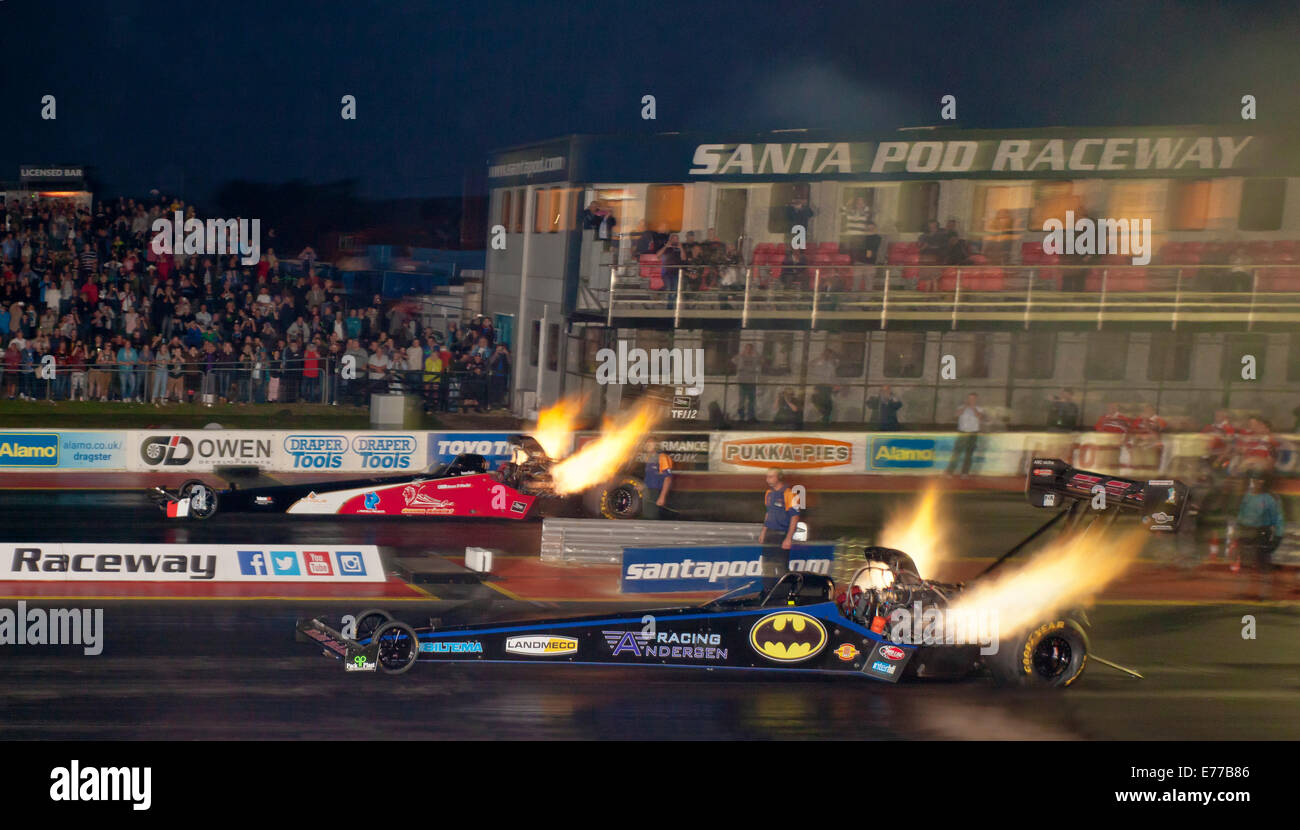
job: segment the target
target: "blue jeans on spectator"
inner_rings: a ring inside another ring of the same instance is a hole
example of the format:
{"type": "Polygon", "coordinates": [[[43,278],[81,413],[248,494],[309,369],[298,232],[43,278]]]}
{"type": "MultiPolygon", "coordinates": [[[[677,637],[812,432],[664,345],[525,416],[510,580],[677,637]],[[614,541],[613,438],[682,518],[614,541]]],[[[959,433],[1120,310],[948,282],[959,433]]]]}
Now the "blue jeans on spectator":
{"type": "Polygon", "coordinates": [[[152,385],[149,397],[151,401],[157,401],[163,399],[166,393],[167,371],[165,368],[154,368],[152,376],[152,385]]]}
{"type": "Polygon", "coordinates": [[[135,373],[130,370],[119,370],[118,373],[121,385],[121,396],[122,400],[129,400],[135,396],[135,373]]]}
{"type": "Polygon", "coordinates": [[[56,374],[53,384],[53,395],[56,400],[64,400],[68,398],[69,393],[70,377],[69,372],[61,371],[56,374]]]}
{"type": "Polygon", "coordinates": [[[303,383],[302,397],[304,401],[313,403],[320,402],[320,381],[319,377],[310,377],[304,376],[303,383]]]}
{"type": "Polygon", "coordinates": [[[739,383],[740,405],[738,419],[742,421],[756,421],[756,384],[752,383],[739,383]]]}

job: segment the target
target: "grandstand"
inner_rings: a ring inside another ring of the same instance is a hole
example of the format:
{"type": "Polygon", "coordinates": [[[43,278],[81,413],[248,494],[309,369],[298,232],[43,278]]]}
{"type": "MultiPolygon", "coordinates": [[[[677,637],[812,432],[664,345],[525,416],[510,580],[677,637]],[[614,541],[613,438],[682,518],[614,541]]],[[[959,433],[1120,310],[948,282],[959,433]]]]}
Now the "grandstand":
{"type": "Polygon", "coordinates": [[[758,404],[761,421],[771,416],[783,388],[809,395],[811,363],[830,345],[834,355],[836,422],[862,422],[873,388],[889,383],[907,401],[903,414],[911,424],[945,425],[966,392],[977,391],[1007,425],[1042,425],[1048,396],[1065,385],[1081,390],[1084,422],[1095,420],[1112,400],[1204,423],[1216,407],[1256,412],[1288,428],[1294,403],[1286,393],[1300,377],[1300,156],[1293,138],[1244,127],[1190,127],[994,131],[914,130],[867,136],[791,131],[742,136],[659,135],[639,137],[574,136],[494,153],[489,164],[489,228],[500,227],[507,245],[487,254],[485,310],[522,333],[513,402],[517,412],[531,410],[581,388],[592,392],[592,409],[617,408],[619,391],[594,385],[594,353],[617,338],[645,347],[703,347],[707,374],[701,410],[734,415],[739,397],[733,359],[751,341],[765,360],[758,404]],[[1043,222],[1068,212],[1096,218],[1150,220],[1153,254],[1145,266],[1122,254],[1065,256],[1043,252],[1043,222]],[[939,376],[942,356],[955,357],[956,379],[939,376]],[[1243,356],[1253,358],[1254,378],[1241,378],[1243,356]]]}

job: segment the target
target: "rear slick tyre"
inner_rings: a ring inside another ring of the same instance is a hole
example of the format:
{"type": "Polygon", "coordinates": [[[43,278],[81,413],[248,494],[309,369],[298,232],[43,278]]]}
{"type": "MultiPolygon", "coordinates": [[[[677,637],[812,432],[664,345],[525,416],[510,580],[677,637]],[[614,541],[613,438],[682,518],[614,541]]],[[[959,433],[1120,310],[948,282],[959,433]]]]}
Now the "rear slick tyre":
{"type": "Polygon", "coordinates": [[[641,480],[629,476],[603,485],[600,489],[600,516],[607,519],[619,520],[638,519],[642,517],[642,508],[647,496],[646,487],[641,480]]]}
{"type": "Polygon", "coordinates": [[[1085,631],[1074,619],[1057,618],[1038,626],[1025,635],[1007,642],[986,664],[998,684],[1031,688],[1065,688],[1077,680],[1086,667],[1089,642],[1085,631]]]}

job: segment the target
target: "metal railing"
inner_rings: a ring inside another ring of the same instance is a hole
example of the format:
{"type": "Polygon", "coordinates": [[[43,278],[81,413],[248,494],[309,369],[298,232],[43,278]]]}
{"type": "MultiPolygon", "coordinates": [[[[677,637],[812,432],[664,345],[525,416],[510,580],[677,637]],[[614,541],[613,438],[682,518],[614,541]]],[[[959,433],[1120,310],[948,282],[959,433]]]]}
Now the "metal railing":
{"type": "Polygon", "coordinates": [[[743,328],[757,321],[808,320],[812,328],[837,320],[869,320],[884,328],[892,321],[926,321],[956,328],[964,321],[1019,323],[1028,328],[1031,322],[1093,323],[1098,329],[1110,322],[1162,322],[1175,329],[1182,323],[1235,322],[1252,329],[1256,324],[1300,322],[1300,265],[978,265],[956,266],[914,265],[767,265],[731,266],[733,282],[725,284],[723,268],[696,265],[650,266],[634,264],[609,268],[610,285],[603,293],[606,322],[630,318],[671,320],[675,327],[694,320],[739,319],[743,328]]]}
{"type": "Polygon", "coordinates": [[[299,403],[367,405],[370,393],[412,394],[424,398],[427,409],[450,412],[463,408],[498,408],[507,406],[510,376],[454,370],[427,373],[423,370],[389,370],[373,379],[364,364],[357,367],[357,377],[345,377],[338,357],[320,357],[313,368],[304,358],[252,364],[225,361],[122,363],[115,360],[91,363],[57,363],[53,366],[43,366],[38,355],[36,362],[0,372],[0,396],[57,402],[71,400],[137,401],[147,403],[299,403]]]}

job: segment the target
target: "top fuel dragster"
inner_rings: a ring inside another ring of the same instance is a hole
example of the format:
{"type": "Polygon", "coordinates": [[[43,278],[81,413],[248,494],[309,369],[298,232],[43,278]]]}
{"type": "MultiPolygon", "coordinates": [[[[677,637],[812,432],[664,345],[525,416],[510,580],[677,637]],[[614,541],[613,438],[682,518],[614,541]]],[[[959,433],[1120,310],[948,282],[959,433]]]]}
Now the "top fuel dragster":
{"type": "Polygon", "coordinates": [[[1061,521],[1067,533],[1091,532],[1093,525],[1113,522],[1121,510],[1141,511],[1147,528],[1158,532],[1176,529],[1186,502],[1186,486],[1172,480],[1143,482],[1076,470],[1057,459],[1034,459],[1027,477],[1026,494],[1032,506],[1063,508],[1051,520],[968,583],[948,583],[922,578],[907,553],[884,547],[865,547],[860,564],[839,588],[831,576],[805,572],[779,572],[789,553],[772,548],[775,564],[768,576],[702,605],[612,614],[538,619],[519,622],[441,626],[436,620],[419,629],[378,610],[360,612],[346,631],[336,630],[318,618],[298,622],[298,639],[320,646],[324,654],[341,660],[348,671],[403,673],[418,661],[590,665],[633,665],[850,674],[893,683],[908,677],[948,677],[982,673],[1008,684],[1050,687],[1067,687],[1081,675],[1088,660],[1087,618],[1081,611],[1052,611],[1032,626],[1004,639],[990,652],[983,641],[932,642],[895,623],[901,611],[942,611],[1034,539],[1061,521]],[[1105,509],[1095,509],[1097,492],[1109,493],[1105,509]]]}
{"type": "MultiPolygon", "coordinates": [[[[553,461],[532,436],[511,436],[512,458],[498,470],[490,470],[484,456],[466,453],[426,471],[394,476],[316,482],[309,484],[282,484],[257,473],[252,486],[241,486],[236,480],[220,491],[197,479],[184,482],[177,490],[153,487],[151,496],[168,517],[206,519],[220,512],[523,519],[548,511],[561,512],[579,503],[593,516],[615,519],[639,518],[645,494],[644,483],[632,476],[619,476],[574,497],[557,495],[550,473],[553,461]]],[[[234,479],[242,478],[243,469],[221,471],[234,479]]]]}

